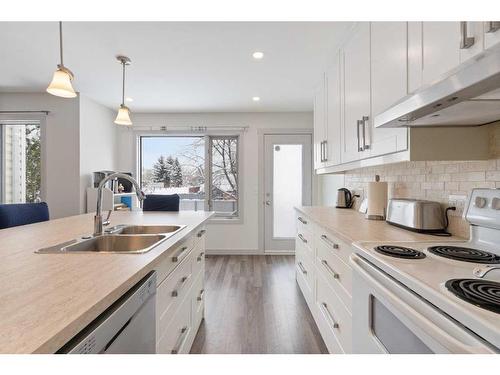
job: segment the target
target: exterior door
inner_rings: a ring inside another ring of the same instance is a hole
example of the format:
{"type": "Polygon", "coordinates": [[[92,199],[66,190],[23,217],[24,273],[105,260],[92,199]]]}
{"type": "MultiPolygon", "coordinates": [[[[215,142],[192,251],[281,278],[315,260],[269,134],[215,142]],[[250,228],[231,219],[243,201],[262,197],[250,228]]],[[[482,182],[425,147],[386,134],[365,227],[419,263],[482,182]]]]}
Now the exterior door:
{"type": "Polygon", "coordinates": [[[264,252],[274,252],[279,251],[288,252],[293,251],[295,246],[294,242],[296,231],[296,224],[294,207],[300,205],[311,205],[312,179],[312,139],[311,134],[286,134],[281,135],[264,135],[264,229],[264,252]]]}

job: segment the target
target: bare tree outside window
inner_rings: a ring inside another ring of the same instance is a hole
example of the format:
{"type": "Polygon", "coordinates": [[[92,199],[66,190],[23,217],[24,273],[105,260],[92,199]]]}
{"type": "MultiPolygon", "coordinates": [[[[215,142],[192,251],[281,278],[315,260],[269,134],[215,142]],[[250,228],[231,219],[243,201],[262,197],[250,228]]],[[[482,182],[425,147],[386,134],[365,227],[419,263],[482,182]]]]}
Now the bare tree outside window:
{"type": "Polygon", "coordinates": [[[238,213],[238,137],[211,137],[211,198],[210,207],[219,214],[224,214],[230,216],[236,216],[238,213]]]}

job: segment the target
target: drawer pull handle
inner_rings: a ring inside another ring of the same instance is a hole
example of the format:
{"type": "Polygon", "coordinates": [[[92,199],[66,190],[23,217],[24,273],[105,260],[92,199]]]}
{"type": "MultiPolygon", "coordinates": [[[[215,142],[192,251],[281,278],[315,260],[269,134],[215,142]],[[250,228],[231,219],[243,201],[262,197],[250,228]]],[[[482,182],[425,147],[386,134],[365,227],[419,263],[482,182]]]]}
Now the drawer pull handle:
{"type": "Polygon", "coordinates": [[[307,243],[308,241],[304,238],[302,234],[299,233],[298,236],[302,241],[303,243],[307,243]]]}
{"type": "Polygon", "coordinates": [[[201,230],[197,233],[197,237],[201,237],[207,232],[205,231],[207,230],[203,229],[201,230]]]}
{"type": "Polygon", "coordinates": [[[173,291],[172,290],[171,296],[173,297],[177,297],[182,288],[186,285],[186,281],[190,279],[191,275],[187,275],[189,276],[185,276],[180,279],[180,284],[181,284],[180,288],[173,291]]]}
{"type": "Polygon", "coordinates": [[[321,305],[325,313],[331,322],[333,328],[339,328],[339,325],[335,320],[333,316],[330,312],[326,303],[324,302],[322,302],[321,305]]]}
{"type": "Polygon", "coordinates": [[[326,268],[328,272],[330,272],[335,279],[339,279],[340,275],[332,269],[326,260],[322,260],[321,262],[325,268],[326,268]]]}
{"type": "Polygon", "coordinates": [[[330,246],[334,249],[339,249],[339,245],[330,240],[325,234],[321,235],[321,239],[324,241],[330,246]]]}
{"type": "Polygon", "coordinates": [[[301,261],[300,263],[299,261],[298,265],[302,273],[305,275],[307,274],[307,270],[304,267],[301,261]]]}
{"type": "Polygon", "coordinates": [[[175,348],[171,350],[171,354],[178,354],[183,345],[189,331],[188,327],[186,326],[181,329],[181,333],[174,347],[175,348]]]}
{"type": "Polygon", "coordinates": [[[205,253],[203,252],[201,252],[197,258],[197,262],[203,261],[202,260],[203,258],[205,253]]]}
{"type": "Polygon", "coordinates": [[[304,219],[302,217],[298,217],[298,220],[302,223],[306,225],[307,225],[308,222],[304,219]]]}
{"type": "Polygon", "coordinates": [[[486,33],[494,33],[500,29],[500,22],[498,21],[488,21],[490,22],[486,22],[486,33]]]}
{"type": "Polygon", "coordinates": [[[178,262],[184,258],[186,256],[188,248],[187,246],[183,246],[180,250],[178,254],[177,255],[172,257],[172,261],[174,262],[178,262]]]}
{"type": "Polygon", "coordinates": [[[203,288],[202,291],[201,289],[198,298],[197,296],[197,301],[201,301],[203,300],[204,292],[205,292],[203,288]]]}

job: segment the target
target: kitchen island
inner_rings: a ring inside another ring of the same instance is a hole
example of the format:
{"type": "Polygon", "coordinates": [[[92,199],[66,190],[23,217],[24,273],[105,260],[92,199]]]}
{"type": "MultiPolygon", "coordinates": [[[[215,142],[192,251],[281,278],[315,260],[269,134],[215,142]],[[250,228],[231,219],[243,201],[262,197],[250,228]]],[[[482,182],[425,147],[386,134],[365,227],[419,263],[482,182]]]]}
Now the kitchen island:
{"type": "Polygon", "coordinates": [[[131,225],[187,225],[183,229],[145,254],[109,254],[89,253],[35,254],[36,250],[79,238],[93,233],[93,214],[80,215],[34,224],[0,230],[0,253],[2,257],[0,264],[0,353],[54,353],[152,270],[157,270],[162,277],[158,279],[158,284],[168,276],[163,265],[178,247],[193,237],[201,237],[205,231],[200,230],[213,213],[181,211],[177,212],[114,212],[111,218],[111,226],[122,224],[131,225]]]}

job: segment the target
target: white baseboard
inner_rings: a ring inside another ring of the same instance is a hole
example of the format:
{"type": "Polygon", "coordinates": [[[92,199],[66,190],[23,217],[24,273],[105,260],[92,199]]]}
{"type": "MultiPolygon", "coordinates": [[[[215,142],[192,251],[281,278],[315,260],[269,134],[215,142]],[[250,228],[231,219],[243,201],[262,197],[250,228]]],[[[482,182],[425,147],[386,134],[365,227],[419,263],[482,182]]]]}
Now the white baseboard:
{"type": "Polygon", "coordinates": [[[257,249],[206,249],[206,254],[209,255],[293,255],[296,253],[293,251],[267,251],[265,252],[261,250],[257,249]]]}

